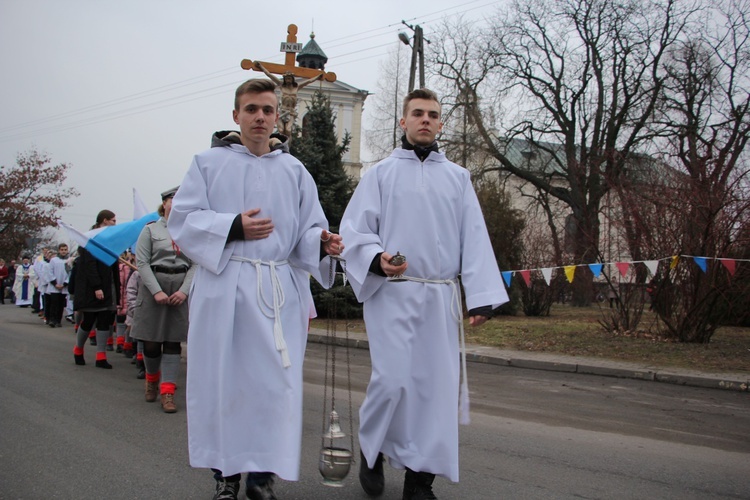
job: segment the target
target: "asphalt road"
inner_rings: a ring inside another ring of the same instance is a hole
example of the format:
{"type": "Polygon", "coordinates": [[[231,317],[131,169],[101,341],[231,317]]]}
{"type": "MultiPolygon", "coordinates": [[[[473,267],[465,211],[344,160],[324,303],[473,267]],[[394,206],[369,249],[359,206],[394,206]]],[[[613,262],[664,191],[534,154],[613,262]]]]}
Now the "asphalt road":
{"type": "MultiPolygon", "coordinates": [[[[472,424],[461,429],[461,482],[456,485],[438,477],[434,490],[439,499],[508,499],[629,498],[690,499],[750,498],[750,397],[749,393],[471,363],[469,369],[472,400],[472,424]]],[[[135,379],[135,368],[121,355],[110,353],[111,371],[93,367],[93,348],[86,346],[87,366],[73,365],[73,328],[49,329],[26,310],[2,304],[0,316],[0,499],[210,499],[214,489],[210,471],[191,469],[188,463],[186,415],[184,411],[184,367],[177,394],[178,414],[165,415],[157,403],[144,403],[142,381],[135,379]]],[[[300,482],[278,482],[276,489],[279,499],[366,499],[356,480],[356,464],[340,489],[323,486],[317,469],[323,423],[325,345],[310,344],[306,361],[304,438],[300,482]]],[[[368,351],[352,349],[349,354],[353,393],[354,427],[369,372],[368,351]]],[[[344,378],[340,378],[335,397],[344,432],[349,433],[348,405],[344,378]]],[[[402,472],[386,467],[386,499],[400,499],[402,472]]],[[[344,377],[347,368],[345,348],[337,349],[337,374],[344,377]]],[[[349,448],[349,436],[340,443],[349,448]]]]}

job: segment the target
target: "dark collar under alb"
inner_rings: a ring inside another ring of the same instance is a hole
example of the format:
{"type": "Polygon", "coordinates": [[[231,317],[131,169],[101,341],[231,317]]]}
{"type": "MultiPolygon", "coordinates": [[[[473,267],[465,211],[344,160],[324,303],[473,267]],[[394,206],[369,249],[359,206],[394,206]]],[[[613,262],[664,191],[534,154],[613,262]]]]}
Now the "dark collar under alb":
{"type": "Polygon", "coordinates": [[[433,143],[427,146],[414,145],[408,142],[405,135],[401,138],[402,144],[402,148],[406,150],[413,150],[422,163],[429,156],[430,152],[439,152],[438,144],[437,141],[433,141],[433,143]]]}

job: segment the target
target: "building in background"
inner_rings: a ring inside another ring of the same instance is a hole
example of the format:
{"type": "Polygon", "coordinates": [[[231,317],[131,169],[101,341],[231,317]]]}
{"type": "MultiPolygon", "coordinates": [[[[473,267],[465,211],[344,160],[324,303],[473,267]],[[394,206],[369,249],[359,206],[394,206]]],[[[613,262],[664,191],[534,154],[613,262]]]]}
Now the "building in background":
{"type": "MultiPolygon", "coordinates": [[[[351,137],[351,142],[348,150],[343,157],[344,167],[348,175],[358,181],[360,177],[362,168],[361,156],[362,116],[365,98],[369,95],[368,91],[359,89],[337,79],[334,83],[320,80],[300,89],[298,95],[298,120],[297,125],[304,128],[307,109],[315,92],[319,90],[325,93],[329,97],[332,109],[336,119],[335,125],[337,137],[340,144],[347,131],[351,137]]],[[[296,59],[299,66],[309,68],[324,70],[328,58],[315,40],[315,34],[312,33],[308,42],[297,55],[296,59]]]]}

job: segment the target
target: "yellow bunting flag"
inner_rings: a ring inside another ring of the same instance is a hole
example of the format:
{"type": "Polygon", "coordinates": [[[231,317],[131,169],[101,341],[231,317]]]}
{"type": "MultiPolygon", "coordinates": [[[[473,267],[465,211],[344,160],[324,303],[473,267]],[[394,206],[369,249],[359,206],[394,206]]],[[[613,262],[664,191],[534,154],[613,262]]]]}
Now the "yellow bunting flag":
{"type": "Polygon", "coordinates": [[[571,265],[567,266],[564,266],[564,268],[565,274],[569,282],[569,283],[573,283],[575,270],[577,266],[575,265],[571,265]]]}
{"type": "Polygon", "coordinates": [[[679,257],[680,256],[676,255],[672,257],[672,258],[670,266],[670,270],[675,269],[679,262],[679,257]]]}

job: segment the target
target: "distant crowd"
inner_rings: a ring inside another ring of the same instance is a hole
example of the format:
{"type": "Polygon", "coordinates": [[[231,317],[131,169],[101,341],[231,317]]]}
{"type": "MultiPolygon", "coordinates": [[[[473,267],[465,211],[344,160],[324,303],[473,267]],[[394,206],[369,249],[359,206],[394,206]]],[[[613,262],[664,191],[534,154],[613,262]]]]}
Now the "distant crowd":
{"type": "MultiPolygon", "coordinates": [[[[68,245],[63,243],[55,247],[43,248],[36,256],[23,255],[20,261],[0,259],[0,304],[10,303],[22,308],[29,308],[31,313],[37,315],[43,324],[51,328],[61,327],[65,319],[78,334],[83,317],[83,312],[74,312],[75,277],[78,257],[78,252],[70,253],[68,245]]],[[[132,359],[133,364],[137,364],[137,378],[145,379],[145,372],[142,349],[138,352],[137,344],[129,335],[129,325],[132,320],[132,314],[128,317],[128,306],[134,306],[140,282],[138,274],[135,270],[135,255],[127,250],[119,260],[120,287],[115,319],[112,323],[105,340],[104,351],[114,351],[132,359]]],[[[96,328],[87,333],[90,345],[97,346],[96,328]]]]}

